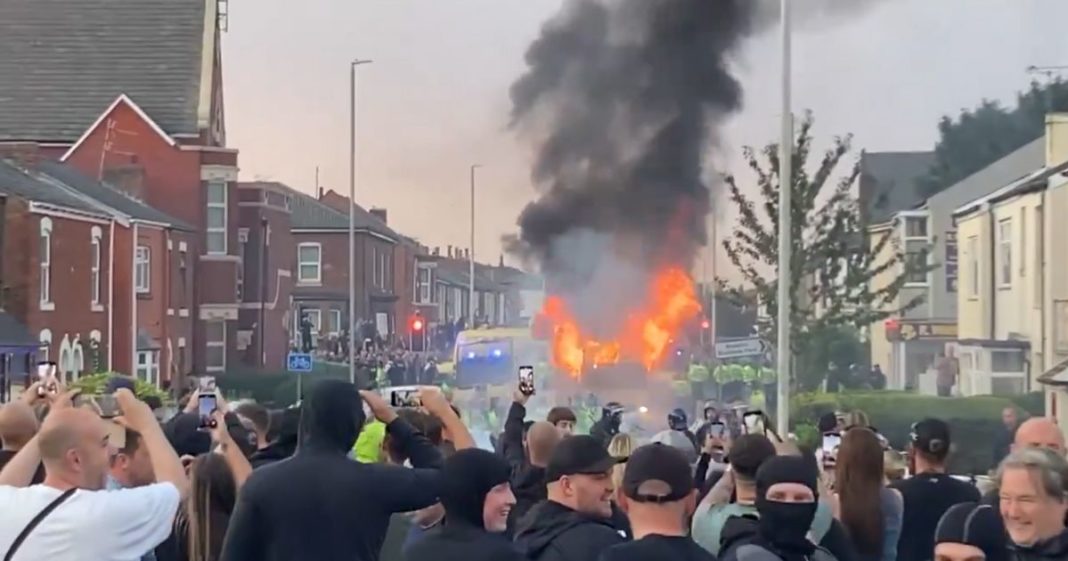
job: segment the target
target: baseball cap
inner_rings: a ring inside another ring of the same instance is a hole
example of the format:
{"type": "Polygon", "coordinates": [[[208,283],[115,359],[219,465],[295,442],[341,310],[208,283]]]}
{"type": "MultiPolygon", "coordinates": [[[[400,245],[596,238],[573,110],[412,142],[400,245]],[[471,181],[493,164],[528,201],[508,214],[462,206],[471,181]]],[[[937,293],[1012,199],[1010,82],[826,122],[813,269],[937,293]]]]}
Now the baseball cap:
{"type": "Polygon", "coordinates": [[[627,461],[627,458],[616,458],[610,455],[602,444],[596,439],[588,435],[578,435],[564,439],[558,443],[551,457],[546,470],[546,482],[555,482],[564,476],[582,474],[592,475],[605,473],[617,464],[627,461]]]}
{"type": "Polygon", "coordinates": [[[942,458],[948,455],[951,442],[949,425],[940,419],[927,418],[911,425],[910,440],[913,447],[936,458],[942,458]]]}
{"type": "Polygon", "coordinates": [[[690,465],[683,453],[677,448],[659,443],[643,445],[633,452],[627,462],[623,477],[622,490],[628,498],[638,502],[667,503],[678,501],[690,495],[695,487],[690,465]]]}

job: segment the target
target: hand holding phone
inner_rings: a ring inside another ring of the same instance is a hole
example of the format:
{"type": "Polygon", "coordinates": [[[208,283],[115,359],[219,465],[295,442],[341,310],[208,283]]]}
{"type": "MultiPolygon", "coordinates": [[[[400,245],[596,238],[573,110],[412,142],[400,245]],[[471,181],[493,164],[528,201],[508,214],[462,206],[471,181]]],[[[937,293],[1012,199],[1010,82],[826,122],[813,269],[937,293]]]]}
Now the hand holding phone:
{"type": "Polygon", "coordinates": [[[421,402],[418,396],[417,390],[407,389],[403,390],[395,390],[391,391],[391,405],[396,408],[417,408],[422,406],[421,402]]]}
{"type": "Polygon", "coordinates": [[[535,391],[534,380],[534,367],[526,365],[524,366],[520,366],[518,370],[518,376],[519,390],[523,395],[530,396],[534,395],[535,391]]]}
{"type": "Polygon", "coordinates": [[[764,412],[757,410],[753,411],[749,411],[743,414],[742,420],[743,429],[746,434],[757,434],[766,435],[767,430],[764,412]]]}
{"type": "Polygon", "coordinates": [[[213,416],[218,407],[218,401],[215,393],[207,393],[201,392],[198,397],[197,407],[197,411],[199,419],[199,428],[202,430],[209,430],[216,427],[216,422],[213,416]]]}
{"type": "Polygon", "coordinates": [[[37,391],[39,397],[44,397],[47,395],[54,395],[58,393],[58,381],[56,377],[57,370],[57,366],[55,362],[46,361],[44,362],[39,362],[37,366],[37,374],[40,384],[37,391]]]}

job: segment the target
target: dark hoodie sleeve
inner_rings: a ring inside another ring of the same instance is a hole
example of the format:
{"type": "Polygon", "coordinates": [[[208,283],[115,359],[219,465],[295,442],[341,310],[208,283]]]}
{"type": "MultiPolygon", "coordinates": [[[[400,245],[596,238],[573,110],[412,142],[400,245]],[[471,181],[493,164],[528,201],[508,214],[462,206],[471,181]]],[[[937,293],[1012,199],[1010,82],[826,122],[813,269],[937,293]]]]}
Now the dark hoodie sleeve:
{"type": "Polygon", "coordinates": [[[832,520],[831,527],[820,542],[820,547],[824,548],[834,556],[837,561],[858,561],[857,555],[845,529],[838,520],[832,520]]]}
{"type": "Polygon", "coordinates": [[[258,529],[267,527],[260,518],[254,501],[255,493],[246,486],[238,496],[234,511],[231,517],[224,541],[219,561],[243,561],[253,559],[267,559],[267,553],[262,546],[269,541],[259,534],[258,529]]]}
{"type": "Polygon", "coordinates": [[[523,433],[523,425],[525,420],[526,410],[524,405],[517,402],[513,402],[509,410],[504,426],[503,441],[501,444],[501,451],[506,461],[514,468],[525,463],[525,456],[522,443],[523,433]]]}
{"type": "Polygon", "coordinates": [[[443,458],[441,452],[420,432],[416,430],[403,419],[397,418],[388,425],[386,429],[392,440],[398,443],[400,449],[410,460],[412,466],[416,468],[422,468],[438,470],[443,466],[443,458]]]}

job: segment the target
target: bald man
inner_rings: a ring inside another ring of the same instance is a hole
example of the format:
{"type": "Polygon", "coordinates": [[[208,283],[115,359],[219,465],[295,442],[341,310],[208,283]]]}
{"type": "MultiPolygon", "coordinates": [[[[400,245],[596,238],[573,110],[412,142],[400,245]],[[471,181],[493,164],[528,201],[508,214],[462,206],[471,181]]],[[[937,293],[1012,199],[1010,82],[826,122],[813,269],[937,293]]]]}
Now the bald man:
{"type": "Polygon", "coordinates": [[[1063,434],[1056,422],[1046,417],[1034,417],[1021,424],[1016,431],[1013,446],[1013,450],[1024,448],[1045,448],[1050,449],[1063,456],[1065,452],[1065,439],[1063,434]]]}
{"type": "Polygon", "coordinates": [[[563,437],[562,432],[552,423],[543,421],[533,423],[528,431],[526,436],[529,464],[518,470],[512,475],[511,486],[517,501],[508,517],[508,536],[514,532],[517,521],[535,504],[547,498],[546,481],[546,468],[554,450],[563,437]]]}
{"type": "MultiPolygon", "coordinates": [[[[3,469],[19,450],[26,446],[37,432],[38,428],[37,419],[32,407],[22,400],[9,403],[0,408],[0,442],[2,446],[0,450],[0,469],[3,469]]],[[[44,477],[44,468],[39,464],[33,478],[32,483],[40,483],[44,477]]]]}
{"type": "Polygon", "coordinates": [[[18,536],[38,514],[51,507],[50,511],[19,545],[17,559],[84,560],[114,561],[139,559],[166,539],[171,532],[174,518],[188,484],[180,461],[168,443],[150,408],[125,389],[119,389],[116,396],[125,424],[142,435],[142,443],[150,456],[157,482],[143,487],[110,491],[104,490],[110,458],[115,451],[109,440],[113,423],[102,419],[89,409],[75,409],[71,402],[73,391],[56,398],[38,434],[31,439],[0,472],[0,552],[8,552],[18,536]],[[37,465],[43,462],[46,474],[42,484],[27,486],[37,465]]]}

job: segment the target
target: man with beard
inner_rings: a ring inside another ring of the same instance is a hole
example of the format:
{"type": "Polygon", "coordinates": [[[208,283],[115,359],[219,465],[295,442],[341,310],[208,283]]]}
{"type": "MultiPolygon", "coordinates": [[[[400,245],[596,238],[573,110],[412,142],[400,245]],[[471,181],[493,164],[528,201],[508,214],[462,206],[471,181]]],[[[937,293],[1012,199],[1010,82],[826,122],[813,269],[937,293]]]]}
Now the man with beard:
{"type": "Polygon", "coordinates": [[[519,561],[523,558],[502,535],[505,530],[509,513],[515,502],[508,480],[510,473],[507,463],[493,453],[477,449],[461,450],[447,460],[441,474],[441,500],[445,510],[444,524],[410,547],[404,557],[405,561],[519,561]]]}
{"type": "Polygon", "coordinates": [[[613,486],[611,476],[612,468],[622,460],[609,455],[601,442],[592,436],[580,435],[562,440],[556,447],[546,470],[547,500],[535,505],[519,522],[516,543],[530,561],[587,561],[595,559],[607,548],[625,542],[625,537],[611,524],[613,486]]]}
{"type": "MultiPolygon", "coordinates": [[[[330,560],[377,561],[392,513],[415,511],[435,503],[439,495],[441,454],[425,437],[410,427],[376,392],[358,392],[354,385],[332,379],[317,384],[301,407],[300,444],[293,458],[257,469],[246,482],[238,498],[221,555],[222,561],[330,560]],[[403,449],[414,468],[356,462],[347,458],[365,422],[361,396],[375,416],[386,425],[388,435],[403,449]]],[[[419,398],[428,412],[440,418],[456,439],[457,449],[473,447],[473,440],[440,392],[433,388],[421,388],[419,398]]]]}
{"type": "Polygon", "coordinates": [[[759,514],[758,531],[744,539],[732,539],[736,531],[734,527],[753,524],[752,519],[734,518],[724,527],[724,538],[723,561],[835,561],[835,557],[811,542],[807,536],[816,514],[818,495],[818,473],[815,463],[804,458],[793,456],[778,456],[769,459],[761,465],[756,474],[756,506],[759,514]]]}

